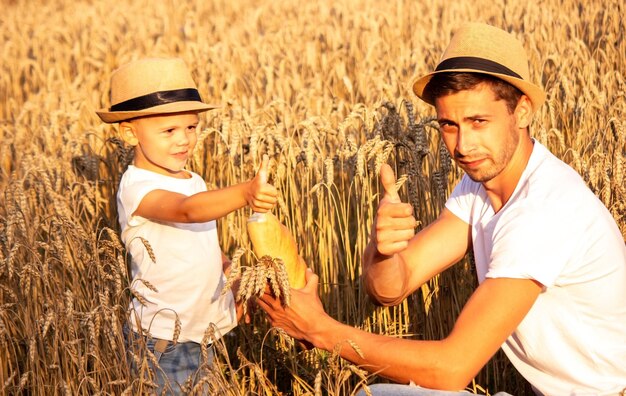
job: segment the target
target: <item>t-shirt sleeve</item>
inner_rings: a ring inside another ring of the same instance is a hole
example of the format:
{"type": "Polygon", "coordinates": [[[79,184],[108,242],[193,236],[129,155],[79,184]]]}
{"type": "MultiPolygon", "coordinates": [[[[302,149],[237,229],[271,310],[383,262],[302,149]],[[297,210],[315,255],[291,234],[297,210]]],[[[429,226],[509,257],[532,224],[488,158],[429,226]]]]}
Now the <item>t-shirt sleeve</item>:
{"type": "Polygon", "coordinates": [[[138,226],[147,220],[140,216],[132,215],[136,211],[143,198],[150,192],[160,188],[154,181],[148,180],[135,180],[122,184],[120,187],[118,199],[119,198],[121,205],[121,210],[123,210],[126,221],[129,226],[138,226]]]}
{"type": "Polygon", "coordinates": [[[493,235],[493,241],[489,269],[486,274],[487,278],[505,278],[533,279],[548,287],[553,286],[576,250],[576,245],[580,243],[577,231],[580,227],[576,227],[571,216],[566,216],[567,211],[558,210],[555,205],[534,205],[530,207],[525,204],[510,210],[499,221],[493,235]]]}
{"type": "Polygon", "coordinates": [[[197,174],[190,172],[192,179],[188,182],[174,179],[134,168],[131,168],[125,173],[120,184],[118,195],[118,206],[121,221],[132,227],[143,224],[147,219],[133,214],[137,209],[144,197],[150,192],[156,190],[163,190],[170,191],[186,195],[190,195],[207,190],[206,182],[197,174]]]}

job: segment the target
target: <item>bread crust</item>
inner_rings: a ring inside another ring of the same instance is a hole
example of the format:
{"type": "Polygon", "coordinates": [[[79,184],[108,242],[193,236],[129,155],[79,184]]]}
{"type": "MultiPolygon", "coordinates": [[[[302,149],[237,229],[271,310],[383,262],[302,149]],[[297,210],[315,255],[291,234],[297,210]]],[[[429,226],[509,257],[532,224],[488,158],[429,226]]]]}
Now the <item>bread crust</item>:
{"type": "Polygon", "coordinates": [[[306,264],[303,259],[299,256],[295,240],[288,228],[279,221],[273,214],[269,213],[256,213],[248,219],[247,224],[248,234],[252,244],[255,255],[259,258],[267,255],[273,258],[280,258],[284,263],[288,276],[290,286],[295,289],[303,288],[306,282],[305,278],[306,264]]]}

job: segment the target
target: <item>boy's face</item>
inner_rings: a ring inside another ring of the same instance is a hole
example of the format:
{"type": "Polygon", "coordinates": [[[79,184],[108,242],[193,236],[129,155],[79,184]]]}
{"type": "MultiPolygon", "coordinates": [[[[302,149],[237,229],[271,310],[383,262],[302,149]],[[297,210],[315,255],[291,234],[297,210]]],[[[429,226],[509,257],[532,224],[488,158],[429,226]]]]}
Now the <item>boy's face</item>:
{"type": "Polygon", "coordinates": [[[197,142],[196,130],[199,120],[198,114],[193,112],[145,117],[120,123],[121,135],[127,143],[135,147],[134,166],[172,177],[185,178],[190,176],[183,169],[197,142]]]}
{"type": "Polygon", "coordinates": [[[507,177],[508,171],[517,166],[516,156],[521,139],[525,136],[532,112],[531,104],[526,96],[522,96],[514,112],[510,113],[505,101],[497,100],[494,92],[488,84],[483,83],[472,89],[437,98],[435,103],[442,139],[454,160],[472,180],[486,184],[490,182],[497,183],[507,177]]]}

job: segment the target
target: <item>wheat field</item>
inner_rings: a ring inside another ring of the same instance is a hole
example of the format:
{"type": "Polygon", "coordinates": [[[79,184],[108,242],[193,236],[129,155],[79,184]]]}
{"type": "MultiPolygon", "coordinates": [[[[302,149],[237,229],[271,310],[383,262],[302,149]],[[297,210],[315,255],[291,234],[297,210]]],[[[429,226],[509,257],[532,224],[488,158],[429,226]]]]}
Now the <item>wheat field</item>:
{"type": "MultiPolygon", "coordinates": [[[[445,338],[476,283],[469,258],[432,280],[399,306],[385,309],[371,305],[359,281],[361,259],[381,192],[377,176],[381,163],[391,163],[401,180],[401,198],[412,204],[423,227],[436,217],[460,174],[440,143],[432,109],[411,95],[411,77],[432,70],[455,28],[464,21],[481,21],[516,32],[526,45],[533,79],[543,85],[549,99],[536,115],[531,133],[577,171],[608,208],[626,237],[626,33],[623,0],[500,0],[420,1],[321,0],[316,2],[249,0],[130,1],[118,6],[104,0],[2,0],[0,80],[0,390],[7,395],[131,395],[152,393],[155,384],[148,369],[132,376],[128,368],[122,330],[133,289],[128,279],[128,259],[119,238],[114,196],[119,178],[130,159],[130,151],[116,135],[116,127],[102,124],[93,111],[108,105],[109,75],[119,65],[143,56],[181,56],[191,68],[204,100],[223,106],[204,115],[190,168],[203,176],[211,189],[251,179],[264,153],[270,154],[270,179],[281,195],[274,213],[292,230],[305,261],[320,277],[320,295],[328,313],[340,321],[376,333],[420,339],[445,338]]],[[[364,384],[385,381],[325,351],[303,350],[267,323],[262,312],[255,312],[252,324],[240,326],[216,344],[216,366],[202,370],[199,383],[185,388],[189,394],[250,395],[352,395],[364,384]]],[[[490,394],[503,390],[516,395],[530,394],[530,387],[499,352],[467,388],[473,392],[490,394]]],[[[244,225],[250,211],[239,210],[218,221],[222,249],[243,267],[254,264],[244,225]]],[[[138,367],[147,367],[145,359],[131,355],[138,367]]],[[[216,337],[209,325],[206,340],[216,337]]]]}

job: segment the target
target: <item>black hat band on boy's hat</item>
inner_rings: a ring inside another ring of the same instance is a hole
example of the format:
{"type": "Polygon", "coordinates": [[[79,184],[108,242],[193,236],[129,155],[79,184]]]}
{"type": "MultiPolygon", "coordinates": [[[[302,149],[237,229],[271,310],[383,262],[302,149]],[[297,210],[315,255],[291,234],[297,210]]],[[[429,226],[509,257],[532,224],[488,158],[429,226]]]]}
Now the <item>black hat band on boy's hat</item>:
{"type": "Polygon", "coordinates": [[[119,111],[137,111],[165,104],[182,101],[196,101],[203,102],[197,89],[188,88],[186,89],[181,89],[156,92],[130,99],[120,103],[111,106],[110,111],[114,112],[119,111]]]}
{"type": "Polygon", "coordinates": [[[163,115],[182,112],[201,112],[221,107],[217,105],[209,104],[203,102],[190,72],[182,59],[172,58],[143,58],[129,63],[115,70],[111,77],[110,102],[110,108],[95,111],[103,121],[109,123],[120,122],[139,117],[151,115],[163,115]]]}

